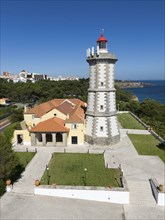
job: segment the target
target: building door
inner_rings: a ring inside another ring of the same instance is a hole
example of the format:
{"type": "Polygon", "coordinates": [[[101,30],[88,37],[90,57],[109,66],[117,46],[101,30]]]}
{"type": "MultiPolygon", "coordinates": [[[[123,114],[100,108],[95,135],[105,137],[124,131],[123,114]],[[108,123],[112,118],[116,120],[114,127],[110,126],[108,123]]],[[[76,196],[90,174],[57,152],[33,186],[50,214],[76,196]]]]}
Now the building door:
{"type": "Polygon", "coordinates": [[[17,135],[17,144],[22,144],[23,142],[23,135],[17,135]]]}
{"type": "Polygon", "coordinates": [[[77,144],[78,143],[78,139],[77,136],[72,136],[72,144],[77,144]]]}

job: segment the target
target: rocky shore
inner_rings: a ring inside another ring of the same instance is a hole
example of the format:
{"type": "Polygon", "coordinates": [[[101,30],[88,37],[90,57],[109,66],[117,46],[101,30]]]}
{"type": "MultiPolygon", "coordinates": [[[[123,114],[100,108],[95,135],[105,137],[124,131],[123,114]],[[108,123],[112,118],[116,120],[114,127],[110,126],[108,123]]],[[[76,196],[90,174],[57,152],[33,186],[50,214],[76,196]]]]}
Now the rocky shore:
{"type": "Polygon", "coordinates": [[[140,82],[130,81],[116,80],[115,83],[116,86],[123,89],[124,88],[143,88],[149,86],[151,86],[151,84],[149,83],[140,82]]]}

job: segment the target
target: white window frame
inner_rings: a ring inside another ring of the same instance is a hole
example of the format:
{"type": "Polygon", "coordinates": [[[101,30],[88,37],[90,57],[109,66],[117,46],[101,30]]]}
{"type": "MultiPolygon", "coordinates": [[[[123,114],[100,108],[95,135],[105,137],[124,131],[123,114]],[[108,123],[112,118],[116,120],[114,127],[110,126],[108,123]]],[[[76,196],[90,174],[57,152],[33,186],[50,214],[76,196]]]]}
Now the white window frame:
{"type": "Polygon", "coordinates": [[[77,124],[75,123],[74,122],[71,126],[72,129],[77,129],[77,124]]]}

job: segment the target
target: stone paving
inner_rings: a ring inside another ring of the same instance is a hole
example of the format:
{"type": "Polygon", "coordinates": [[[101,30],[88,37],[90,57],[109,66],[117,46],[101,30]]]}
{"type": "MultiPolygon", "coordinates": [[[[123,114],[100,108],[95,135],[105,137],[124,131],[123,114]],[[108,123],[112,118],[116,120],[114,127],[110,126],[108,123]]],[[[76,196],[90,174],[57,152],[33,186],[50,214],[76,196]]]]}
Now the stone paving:
{"type": "MultiPolygon", "coordinates": [[[[1,219],[132,219],[165,219],[164,210],[165,207],[158,207],[151,194],[149,182],[149,178],[155,177],[159,184],[164,184],[165,164],[158,157],[152,156],[139,156],[128,137],[127,133],[131,132],[130,129],[121,129],[121,142],[115,145],[108,147],[91,147],[87,145],[81,146],[69,146],[65,148],[57,147],[37,147],[37,153],[26,169],[18,183],[15,183],[12,192],[5,194],[1,199],[1,219]],[[104,153],[105,163],[110,167],[115,168],[121,166],[126,180],[130,189],[130,205],[117,205],[106,203],[87,201],[81,201],[76,199],[56,198],[40,196],[33,196],[34,188],[34,183],[35,179],[40,179],[50,159],[53,152],[64,152],[64,150],[67,152],[87,153],[89,149],[89,153],[104,153]],[[138,185],[142,187],[136,191],[138,185]]],[[[20,151],[26,151],[26,147],[30,151],[35,151],[34,147],[23,146],[19,146],[14,149],[20,151]]],[[[141,130],[137,130],[133,133],[141,134],[141,130]]],[[[145,135],[147,133],[143,131],[145,135]]]]}

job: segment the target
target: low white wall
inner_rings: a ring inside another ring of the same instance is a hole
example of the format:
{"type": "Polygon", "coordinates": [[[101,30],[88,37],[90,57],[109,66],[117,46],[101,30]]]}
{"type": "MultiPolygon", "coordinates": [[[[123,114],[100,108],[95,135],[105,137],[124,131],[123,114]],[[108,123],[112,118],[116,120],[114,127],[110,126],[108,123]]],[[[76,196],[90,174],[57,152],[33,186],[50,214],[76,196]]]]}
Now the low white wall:
{"type": "Polygon", "coordinates": [[[160,193],[159,191],[158,195],[158,199],[157,204],[161,206],[165,206],[165,193],[160,193]]]}
{"type": "Polygon", "coordinates": [[[35,187],[34,194],[37,195],[57,196],[59,197],[72,198],[88,200],[92,200],[97,201],[114,203],[123,204],[129,204],[129,193],[128,191],[120,190],[122,191],[112,190],[98,190],[82,189],[84,190],[76,189],[65,189],[51,188],[47,188],[39,186],[40,187],[35,187]]]}
{"type": "Polygon", "coordinates": [[[158,189],[158,183],[156,179],[155,178],[152,178],[151,180],[150,178],[150,182],[153,194],[157,203],[158,204],[156,205],[165,206],[165,192],[160,192],[158,189]]]}

